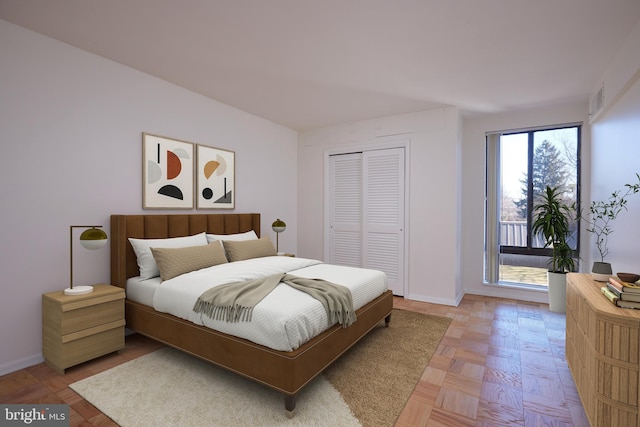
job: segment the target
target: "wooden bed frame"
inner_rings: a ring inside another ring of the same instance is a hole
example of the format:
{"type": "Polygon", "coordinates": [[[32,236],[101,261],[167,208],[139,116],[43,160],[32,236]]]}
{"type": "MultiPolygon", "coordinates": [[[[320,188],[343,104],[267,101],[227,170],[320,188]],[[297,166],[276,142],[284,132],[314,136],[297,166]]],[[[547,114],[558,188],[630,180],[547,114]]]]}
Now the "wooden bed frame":
{"type": "MultiPolygon", "coordinates": [[[[292,352],[278,351],[192,323],[168,314],[157,312],[153,308],[129,300],[125,301],[126,325],[129,329],[196,356],[279,391],[284,395],[285,407],[291,416],[295,407],[297,393],[316,376],[384,319],[387,326],[390,320],[393,303],[392,291],[386,292],[357,311],[357,321],[349,327],[334,326],[292,352]]],[[[203,232],[218,234],[231,234],[254,230],[260,237],[260,213],[241,214],[111,215],[111,284],[126,289],[126,279],[139,275],[136,257],[127,238],[165,238],[185,236],[203,232]]]]}

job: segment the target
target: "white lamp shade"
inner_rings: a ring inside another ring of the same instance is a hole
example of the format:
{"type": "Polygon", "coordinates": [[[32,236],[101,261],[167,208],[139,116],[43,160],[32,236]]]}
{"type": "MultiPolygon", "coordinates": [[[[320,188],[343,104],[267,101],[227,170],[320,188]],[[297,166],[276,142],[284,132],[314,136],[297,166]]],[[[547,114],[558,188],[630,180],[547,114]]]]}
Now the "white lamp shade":
{"type": "Polygon", "coordinates": [[[101,248],[102,247],[107,243],[107,239],[102,239],[104,240],[80,240],[81,244],[84,248],[92,250],[101,248]]]}

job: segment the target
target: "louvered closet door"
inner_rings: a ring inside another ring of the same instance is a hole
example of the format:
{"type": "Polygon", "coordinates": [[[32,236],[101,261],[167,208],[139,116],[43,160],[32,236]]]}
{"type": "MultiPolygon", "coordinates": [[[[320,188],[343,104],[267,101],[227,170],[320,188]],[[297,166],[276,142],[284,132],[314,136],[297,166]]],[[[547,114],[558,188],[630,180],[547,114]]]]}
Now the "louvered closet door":
{"type": "Polygon", "coordinates": [[[330,198],[329,263],[341,265],[362,267],[362,153],[348,154],[334,155],[330,157],[330,198]]]}
{"type": "Polygon", "coordinates": [[[329,204],[329,223],[328,262],[335,264],[371,268],[384,271],[387,276],[389,288],[397,295],[403,295],[404,291],[404,172],[404,147],[329,156],[330,169],[329,186],[327,199],[329,204]]]}
{"type": "Polygon", "coordinates": [[[396,148],[363,152],[363,266],[367,268],[379,269],[386,273],[389,287],[395,295],[403,295],[404,281],[404,179],[404,148],[396,148]]]}

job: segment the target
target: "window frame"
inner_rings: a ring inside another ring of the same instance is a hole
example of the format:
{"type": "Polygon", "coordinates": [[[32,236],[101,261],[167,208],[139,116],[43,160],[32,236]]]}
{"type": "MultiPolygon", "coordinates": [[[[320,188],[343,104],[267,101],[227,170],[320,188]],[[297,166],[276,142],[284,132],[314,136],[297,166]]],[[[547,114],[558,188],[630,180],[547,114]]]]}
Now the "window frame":
{"type": "MultiPolygon", "coordinates": [[[[498,284],[506,282],[499,281],[500,255],[505,254],[551,257],[552,253],[552,248],[537,248],[532,246],[533,198],[533,180],[534,136],[536,132],[575,128],[577,132],[576,163],[576,206],[580,206],[581,200],[581,164],[582,130],[583,122],[547,126],[491,132],[486,132],[485,161],[486,168],[485,183],[485,237],[484,282],[498,284]],[[527,167],[528,171],[527,184],[527,247],[500,245],[500,199],[501,168],[500,159],[500,145],[502,136],[527,133],[527,167]]],[[[581,235],[579,225],[576,231],[576,240],[575,257],[579,259],[581,235]]],[[[527,283],[517,283],[525,287],[537,286],[527,283]]]]}

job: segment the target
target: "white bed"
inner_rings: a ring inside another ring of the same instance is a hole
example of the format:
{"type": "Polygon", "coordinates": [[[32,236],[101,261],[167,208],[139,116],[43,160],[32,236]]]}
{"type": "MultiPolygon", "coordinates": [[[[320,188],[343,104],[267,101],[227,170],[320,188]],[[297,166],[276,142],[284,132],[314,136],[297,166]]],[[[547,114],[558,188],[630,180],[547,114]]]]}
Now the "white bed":
{"type": "Polygon", "coordinates": [[[387,291],[386,277],[381,271],[326,264],[316,260],[283,256],[273,256],[233,262],[210,267],[184,274],[163,282],[158,277],[140,281],[138,277],[130,278],[127,283],[127,297],[131,300],[150,306],[159,312],[168,313],[180,318],[281,351],[292,351],[330,327],[325,310],[319,301],[282,283],[255,307],[251,322],[227,322],[213,319],[194,312],[193,307],[197,299],[204,291],[221,284],[247,280],[285,272],[307,278],[318,278],[346,286],[351,292],[355,311],[387,291]]]}

